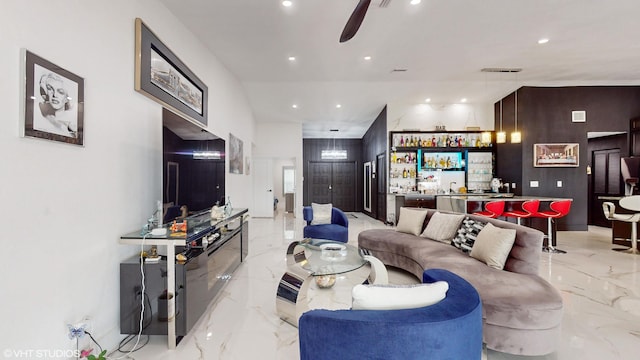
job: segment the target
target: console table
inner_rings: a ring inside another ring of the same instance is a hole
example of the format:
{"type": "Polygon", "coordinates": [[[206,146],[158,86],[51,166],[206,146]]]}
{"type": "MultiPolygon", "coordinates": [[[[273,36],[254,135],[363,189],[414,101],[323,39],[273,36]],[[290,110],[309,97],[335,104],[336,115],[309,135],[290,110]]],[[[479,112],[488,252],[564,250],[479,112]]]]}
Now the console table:
{"type": "Polygon", "coordinates": [[[139,302],[145,301],[146,307],[150,307],[148,317],[146,310],[143,316],[143,334],[167,334],[168,349],[175,349],[177,343],[191,328],[203,313],[224,284],[230,279],[232,273],[246,257],[248,253],[248,236],[247,209],[234,209],[230,215],[221,219],[211,219],[209,210],[186,218],[187,230],[180,233],[170,231],[171,224],[162,225],[167,229],[166,235],[156,236],[138,231],[123,235],[119,240],[120,244],[144,246],[156,245],[167,252],[158,262],[145,262],[145,298],[141,297],[140,257],[136,256],[121,263],[120,325],[122,334],[137,334],[139,330],[140,312],[139,302]],[[160,299],[166,299],[166,310],[164,316],[159,310],[160,299]],[[186,261],[177,262],[175,256],[179,253],[185,254],[186,261]]]}

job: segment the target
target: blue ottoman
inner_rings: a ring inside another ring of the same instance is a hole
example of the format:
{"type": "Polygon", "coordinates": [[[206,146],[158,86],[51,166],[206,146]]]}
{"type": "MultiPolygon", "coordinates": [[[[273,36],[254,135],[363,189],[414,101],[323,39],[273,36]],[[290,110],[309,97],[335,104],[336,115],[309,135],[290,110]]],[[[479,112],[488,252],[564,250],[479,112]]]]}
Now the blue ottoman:
{"type": "Polygon", "coordinates": [[[482,349],[482,305],[478,294],[474,287],[462,278],[446,270],[440,269],[424,270],[423,283],[430,283],[440,281],[448,281],[449,289],[445,299],[436,304],[422,308],[399,310],[312,310],[303,314],[299,321],[300,358],[304,360],[319,359],[333,360],[338,359],[393,359],[468,360],[481,359],[482,349]]]}

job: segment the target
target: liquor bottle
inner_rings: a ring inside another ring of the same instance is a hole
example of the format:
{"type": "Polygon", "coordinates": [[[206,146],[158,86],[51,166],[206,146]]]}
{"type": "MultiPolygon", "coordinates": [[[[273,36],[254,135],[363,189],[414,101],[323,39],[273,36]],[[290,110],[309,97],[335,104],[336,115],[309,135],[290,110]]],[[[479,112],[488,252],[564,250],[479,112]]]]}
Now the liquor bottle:
{"type": "Polygon", "coordinates": [[[392,158],[391,162],[393,163],[397,163],[397,156],[396,152],[393,152],[392,154],[392,158]]]}
{"type": "Polygon", "coordinates": [[[400,143],[400,147],[404,147],[404,139],[402,135],[401,134],[400,143]]]}
{"type": "Polygon", "coordinates": [[[407,178],[408,174],[407,175],[407,170],[406,167],[403,171],[403,178],[407,178]]]}

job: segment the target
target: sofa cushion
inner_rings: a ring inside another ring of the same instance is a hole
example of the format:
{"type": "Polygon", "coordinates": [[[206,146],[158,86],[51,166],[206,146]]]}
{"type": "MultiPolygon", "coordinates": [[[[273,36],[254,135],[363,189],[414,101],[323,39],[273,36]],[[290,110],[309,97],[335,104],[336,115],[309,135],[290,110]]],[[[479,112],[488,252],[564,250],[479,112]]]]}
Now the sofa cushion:
{"type": "Polygon", "coordinates": [[[431,217],[424,231],[421,235],[423,237],[442,242],[450,243],[454,237],[461,223],[465,217],[463,214],[447,214],[439,212],[435,212],[431,217]]]}
{"type": "Polygon", "coordinates": [[[472,219],[467,216],[462,222],[459,228],[458,228],[456,236],[452,239],[452,245],[460,249],[464,252],[467,253],[471,251],[477,237],[477,236],[487,223],[477,220],[472,219]]]}
{"type": "Polygon", "coordinates": [[[502,270],[513,246],[516,234],[516,230],[512,229],[505,229],[497,227],[489,222],[479,233],[472,249],[470,256],[484,262],[490,267],[502,270]]]}
{"type": "Polygon", "coordinates": [[[410,309],[432,305],[437,303],[444,299],[449,288],[447,281],[437,281],[437,282],[425,284],[403,285],[356,285],[352,290],[352,310],[387,310],[410,309]]]}
{"type": "Polygon", "coordinates": [[[395,231],[416,235],[420,235],[424,221],[428,212],[427,210],[423,209],[417,209],[401,207],[400,210],[400,214],[397,226],[395,231]]]}
{"type": "Polygon", "coordinates": [[[332,208],[332,203],[326,204],[322,204],[312,203],[313,218],[311,222],[311,225],[331,224],[332,208]]]}

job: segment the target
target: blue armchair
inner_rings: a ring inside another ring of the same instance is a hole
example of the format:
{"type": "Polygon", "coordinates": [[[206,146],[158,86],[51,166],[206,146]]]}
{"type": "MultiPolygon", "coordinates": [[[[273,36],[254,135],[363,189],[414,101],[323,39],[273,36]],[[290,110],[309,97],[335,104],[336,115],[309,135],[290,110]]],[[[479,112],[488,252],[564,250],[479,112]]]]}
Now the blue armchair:
{"type": "Polygon", "coordinates": [[[441,269],[430,269],[423,272],[423,283],[430,283],[440,281],[448,281],[449,289],[445,299],[436,304],[421,308],[401,310],[327,310],[319,309],[306,312],[299,319],[300,360],[365,359],[423,359],[438,360],[451,359],[480,360],[482,353],[482,304],[475,288],[465,280],[451,272],[441,269]]]}
{"type": "Polygon", "coordinates": [[[311,225],[311,221],[313,220],[313,212],[312,207],[307,206],[303,208],[303,217],[307,224],[303,230],[303,236],[306,238],[311,238],[331,240],[343,242],[348,242],[348,220],[346,214],[338,208],[333,207],[332,209],[331,224],[311,225]]]}

